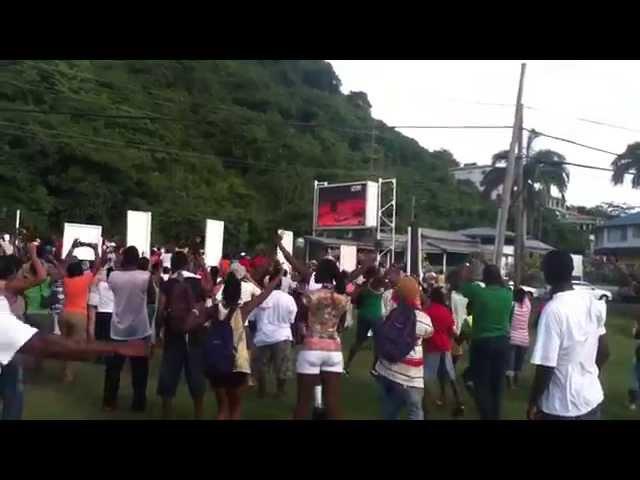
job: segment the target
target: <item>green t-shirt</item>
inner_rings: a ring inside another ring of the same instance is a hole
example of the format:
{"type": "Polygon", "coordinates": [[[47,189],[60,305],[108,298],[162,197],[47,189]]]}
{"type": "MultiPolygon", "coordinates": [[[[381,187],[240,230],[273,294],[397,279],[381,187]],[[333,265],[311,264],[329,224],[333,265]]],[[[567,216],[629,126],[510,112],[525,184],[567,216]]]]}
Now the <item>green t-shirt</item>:
{"type": "Polygon", "coordinates": [[[473,318],[472,331],[472,338],[477,338],[503,336],[507,336],[509,332],[510,326],[513,295],[510,289],[506,287],[492,286],[483,287],[476,283],[465,283],[460,290],[460,293],[470,301],[473,318]]]}
{"type": "Polygon", "coordinates": [[[51,292],[50,284],[50,280],[48,277],[43,283],[25,291],[24,295],[27,307],[27,313],[47,313],[48,309],[42,307],[42,298],[48,298],[51,292]]]}
{"type": "Polygon", "coordinates": [[[376,292],[368,286],[364,286],[358,296],[357,302],[358,302],[357,308],[359,317],[363,317],[372,320],[377,320],[381,319],[383,315],[382,310],[382,296],[383,292],[376,292]]]}

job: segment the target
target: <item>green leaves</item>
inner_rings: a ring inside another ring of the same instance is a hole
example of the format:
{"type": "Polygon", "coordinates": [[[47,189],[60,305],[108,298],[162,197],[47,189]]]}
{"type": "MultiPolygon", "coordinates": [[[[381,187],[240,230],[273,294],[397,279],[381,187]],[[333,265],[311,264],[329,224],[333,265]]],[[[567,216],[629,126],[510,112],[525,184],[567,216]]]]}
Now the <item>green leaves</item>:
{"type": "Polygon", "coordinates": [[[150,209],[153,213],[153,241],[185,240],[203,231],[205,217],[226,221],[225,239],[229,250],[246,248],[270,239],[272,229],[285,227],[301,235],[310,233],[313,180],[346,181],[397,176],[399,197],[398,214],[399,232],[409,223],[411,196],[416,195],[420,225],[435,228],[462,228],[495,222],[495,207],[475,190],[457,186],[447,170],[456,164],[449,151],[427,152],[416,142],[370,117],[370,102],[364,92],[340,93],[340,81],[330,64],[318,61],[26,61],[4,66],[0,73],[0,181],[0,208],[24,210],[24,219],[42,232],[59,231],[64,221],[101,223],[107,235],[124,236],[126,209],[150,209]],[[2,108],[40,109],[45,114],[3,113],[2,108]]]}

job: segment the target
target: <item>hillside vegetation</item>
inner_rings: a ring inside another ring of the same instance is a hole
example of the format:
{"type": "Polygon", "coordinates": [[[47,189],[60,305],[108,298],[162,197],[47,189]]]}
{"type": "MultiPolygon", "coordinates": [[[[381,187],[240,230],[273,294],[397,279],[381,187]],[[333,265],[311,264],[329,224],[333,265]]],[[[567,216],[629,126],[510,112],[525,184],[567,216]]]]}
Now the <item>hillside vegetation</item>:
{"type": "Polygon", "coordinates": [[[322,61],[6,61],[0,67],[0,220],[4,229],[12,224],[16,208],[22,209],[25,223],[40,232],[60,232],[64,221],[102,224],[107,234],[124,236],[126,209],[152,210],[154,242],[185,239],[203,230],[205,217],[226,221],[225,241],[230,248],[247,248],[267,239],[272,228],[285,227],[299,235],[311,232],[312,180],[341,181],[398,177],[398,218],[401,229],[409,220],[412,194],[416,196],[416,217],[421,226],[446,229],[495,224],[496,210],[472,185],[457,185],[447,170],[457,163],[448,151],[428,151],[414,141],[371,117],[369,100],[364,92],[342,93],[340,81],[329,63],[322,61]]]}

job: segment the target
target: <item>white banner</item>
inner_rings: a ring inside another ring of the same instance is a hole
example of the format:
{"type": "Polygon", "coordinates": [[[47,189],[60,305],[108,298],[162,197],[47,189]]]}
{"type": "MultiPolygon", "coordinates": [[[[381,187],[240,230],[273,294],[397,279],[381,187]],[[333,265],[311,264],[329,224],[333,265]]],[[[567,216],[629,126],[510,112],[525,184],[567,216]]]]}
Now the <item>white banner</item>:
{"type": "Polygon", "coordinates": [[[357,247],[348,245],[340,245],[340,269],[349,272],[356,270],[357,266],[357,247]]]}
{"type": "MultiPolygon", "coordinates": [[[[61,254],[63,258],[66,256],[74,240],[78,239],[83,242],[90,243],[96,243],[100,252],[102,245],[102,226],[85,224],[71,223],[64,223],[63,245],[61,254]]],[[[86,260],[91,261],[95,260],[95,255],[93,250],[89,247],[79,247],[74,251],[74,255],[80,260],[86,260]]]]}
{"type": "MultiPolygon", "coordinates": [[[[292,231],[282,230],[278,230],[279,235],[282,237],[282,244],[293,256],[294,239],[292,231]]],[[[290,278],[292,271],[292,266],[287,262],[279,248],[277,250],[277,257],[284,269],[288,270],[290,278]]]]}
{"type": "Polygon", "coordinates": [[[206,265],[209,267],[218,265],[221,259],[223,253],[224,233],[224,221],[206,219],[205,238],[205,257],[206,265]]]}
{"type": "Polygon", "coordinates": [[[127,210],[127,233],[126,238],[127,246],[135,246],[138,250],[141,257],[149,257],[151,248],[151,238],[152,216],[151,212],[127,210]]]}

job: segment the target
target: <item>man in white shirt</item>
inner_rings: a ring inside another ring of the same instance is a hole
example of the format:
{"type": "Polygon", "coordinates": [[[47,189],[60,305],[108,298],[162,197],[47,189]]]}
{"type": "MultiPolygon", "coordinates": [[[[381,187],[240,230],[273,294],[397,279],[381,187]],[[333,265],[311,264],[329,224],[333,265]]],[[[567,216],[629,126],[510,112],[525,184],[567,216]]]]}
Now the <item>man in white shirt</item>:
{"type": "Polygon", "coordinates": [[[551,287],[552,298],[544,307],[540,317],[531,363],[537,366],[527,413],[528,419],[569,420],[594,420],[600,418],[600,409],[604,396],[599,377],[599,370],[607,361],[609,354],[605,327],[606,313],[606,304],[581,291],[572,289],[573,260],[567,252],[555,250],[546,254],[542,262],[542,268],[547,282],[551,287]]]}
{"type": "MultiPolygon", "coordinates": [[[[151,330],[147,309],[148,299],[154,295],[154,288],[151,279],[150,272],[138,270],[139,254],[136,246],[128,246],[123,252],[121,269],[111,273],[107,282],[113,293],[113,307],[110,332],[111,339],[121,341],[144,339],[146,341],[150,340],[151,330]]],[[[113,355],[107,359],[106,364],[103,403],[104,410],[111,411],[116,409],[120,380],[120,375],[125,362],[128,357],[119,355],[113,355]]],[[[141,412],[146,409],[146,392],[148,380],[149,366],[148,357],[134,357],[129,359],[131,365],[133,393],[132,411],[141,412]]]]}
{"type": "Polygon", "coordinates": [[[273,368],[277,382],[277,397],[282,398],[285,394],[286,382],[289,376],[290,372],[292,342],[293,340],[291,327],[294,322],[297,311],[297,307],[294,298],[277,287],[266,300],[249,315],[248,321],[256,323],[256,332],[253,340],[256,347],[254,359],[255,363],[259,397],[263,398],[267,395],[266,380],[266,372],[270,364],[273,368]]]}

